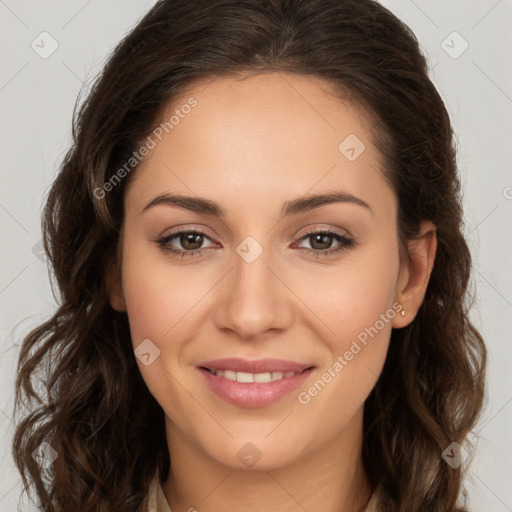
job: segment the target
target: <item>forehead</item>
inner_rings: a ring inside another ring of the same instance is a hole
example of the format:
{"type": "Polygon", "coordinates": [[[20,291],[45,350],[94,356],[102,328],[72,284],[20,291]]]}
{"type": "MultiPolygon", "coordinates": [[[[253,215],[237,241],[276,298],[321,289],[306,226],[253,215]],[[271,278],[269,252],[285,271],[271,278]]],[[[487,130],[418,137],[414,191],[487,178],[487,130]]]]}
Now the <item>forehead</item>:
{"type": "Polygon", "coordinates": [[[131,178],[130,188],[139,189],[135,196],[155,194],[169,189],[206,196],[212,191],[224,193],[218,200],[228,200],[229,193],[261,193],[263,197],[277,197],[276,190],[301,195],[314,188],[339,188],[340,183],[347,185],[352,193],[360,195],[364,189],[378,193],[385,184],[382,174],[381,156],[374,146],[370,121],[364,109],[356,104],[334,97],[331,84],[319,78],[288,73],[269,73],[245,77],[222,77],[198,82],[189,87],[169,104],[160,120],[161,128],[167,121],[168,129],[163,131],[155,146],[131,178]],[[168,124],[173,117],[172,128],[168,124]]]}

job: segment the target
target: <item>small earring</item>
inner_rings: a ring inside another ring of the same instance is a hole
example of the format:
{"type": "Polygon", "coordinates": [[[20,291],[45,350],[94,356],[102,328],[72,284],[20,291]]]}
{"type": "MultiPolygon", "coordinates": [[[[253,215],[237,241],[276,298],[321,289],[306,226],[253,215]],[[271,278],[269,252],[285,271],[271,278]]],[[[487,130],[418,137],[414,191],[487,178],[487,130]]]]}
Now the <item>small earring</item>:
{"type": "Polygon", "coordinates": [[[402,317],[404,317],[406,313],[404,309],[402,309],[400,313],[402,317]]]}

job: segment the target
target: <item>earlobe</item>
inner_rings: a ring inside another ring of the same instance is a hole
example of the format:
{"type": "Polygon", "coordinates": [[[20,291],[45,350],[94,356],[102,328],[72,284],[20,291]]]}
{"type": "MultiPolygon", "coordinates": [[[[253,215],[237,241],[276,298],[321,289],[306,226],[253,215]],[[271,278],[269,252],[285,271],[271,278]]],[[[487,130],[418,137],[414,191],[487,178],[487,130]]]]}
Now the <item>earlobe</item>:
{"type": "Polygon", "coordinates": [[[400,328],[405,326],[412,322],[418,311],[424,299],[430,277],[434,264],[437,247],[436,227],[429,221],[424,221],[421,225],[420,232],[418,236],[412,240],[408,241],[408,261],[404,262],[397,281],[396,296],[396,301],[402,305],[402,311],[405,311],[405,315],[400,314],[395,317],[392,324],[394,328],[400,328]]]}
{"type": "Polygon", "coordinates": [[[126,305],[122,289],[120,272],[118,268],[114,268],[114,266],[110,266],[106,274],[106,279],[109,302],[112,308],[117,311],[122,312],[126,312],[126,305]]]}

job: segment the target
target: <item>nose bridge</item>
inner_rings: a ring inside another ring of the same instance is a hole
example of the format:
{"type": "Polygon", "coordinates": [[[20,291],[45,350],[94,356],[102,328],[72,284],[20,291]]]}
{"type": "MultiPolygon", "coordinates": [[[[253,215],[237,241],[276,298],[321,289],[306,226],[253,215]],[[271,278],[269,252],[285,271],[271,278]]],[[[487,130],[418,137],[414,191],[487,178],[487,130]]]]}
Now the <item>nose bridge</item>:
{"type": "Polygon", "coordinates": [[[252,289],[254,291],[248,295],[256,297],[258,294],[262,294],[268,293],[269,281],[273,275],[269,268],[272,268],[272,250],[266,242],[266,248],[253,237],[249,236],[244,239],[236,248],[236,255],[233,260],[234,265],[233,278],[236,282],[236,289],[243,291],[244,295],[252,289]]]}
{"type": "Polygon", "coordinates": [[[290,318],[290,312],[286,300],[285,293],[286,287],[275,275],[278,265],[274,258],[272,249],[263,246],[254,237],[248,236],[237,246],[232,259],[232,270],[227,277],[217,312],[217,322],[219,328],[229,328],[237,332],[244,337],[254,337],[270,328],[282,328],[290,318]]]}

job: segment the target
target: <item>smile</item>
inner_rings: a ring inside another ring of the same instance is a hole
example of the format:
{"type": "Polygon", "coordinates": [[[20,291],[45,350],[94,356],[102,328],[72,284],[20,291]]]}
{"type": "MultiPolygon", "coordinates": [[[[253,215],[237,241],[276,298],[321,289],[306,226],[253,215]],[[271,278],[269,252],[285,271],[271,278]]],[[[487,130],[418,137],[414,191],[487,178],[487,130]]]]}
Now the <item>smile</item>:
{"type": "Polygon", "coordinates": [[[226,369],[213,370],[205,367],[198,367],[197,369],[205,380],[206,387],[225,402],[238,407],[247,408],[260,408],[268,406],[289,396],[298,388],[304,385],[316,371],[316,367],[308,367],[302,370],[272,371],[254,373],[245,371],[237,371],[226,369]]]}
{"type": "Polygon", "coordinates": [[[287,371],[285,372],[280,371],[274,372],[257,373],[239,372],[231,370],[208,370],[215,375],[231,381],[235,381],[241,383],[267,383],[285,378],[290,378],[302,372],[287,371]]]}

